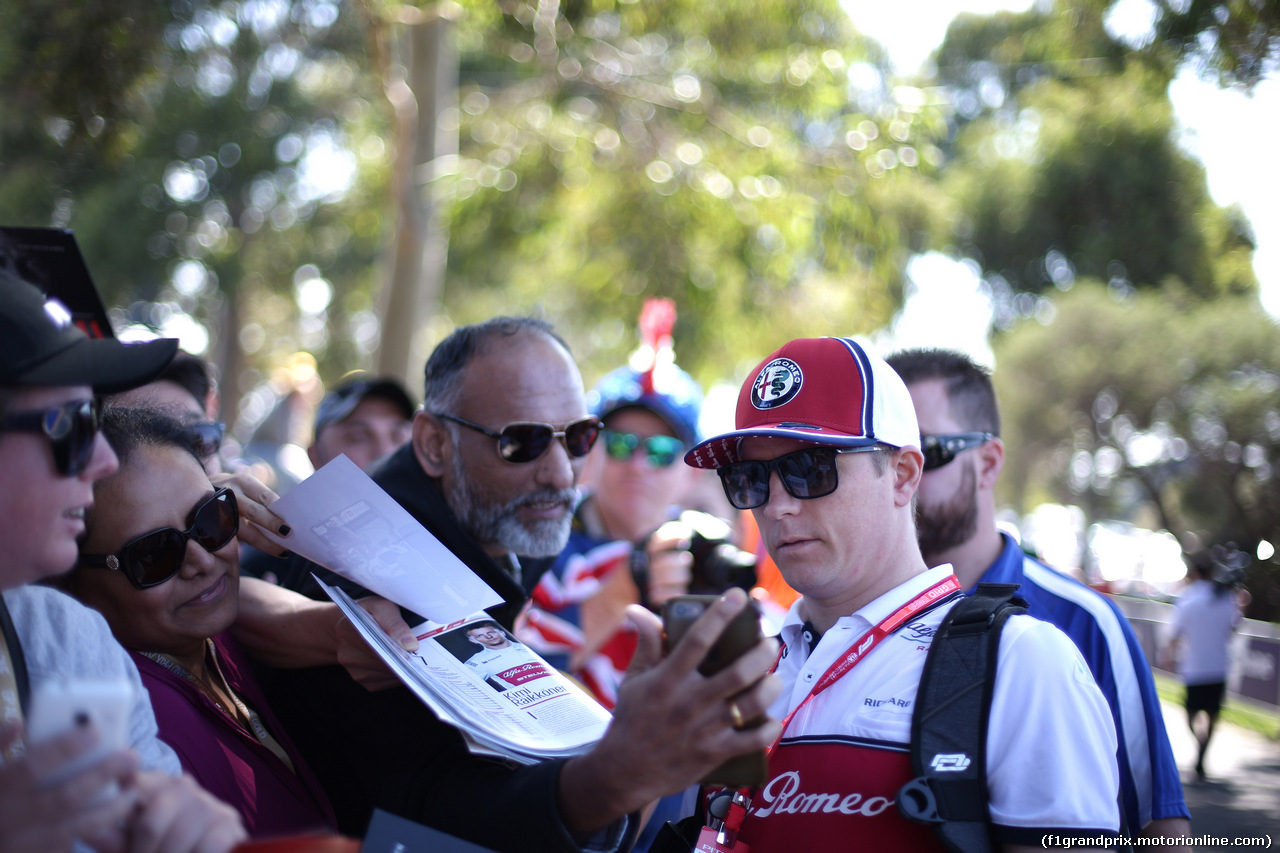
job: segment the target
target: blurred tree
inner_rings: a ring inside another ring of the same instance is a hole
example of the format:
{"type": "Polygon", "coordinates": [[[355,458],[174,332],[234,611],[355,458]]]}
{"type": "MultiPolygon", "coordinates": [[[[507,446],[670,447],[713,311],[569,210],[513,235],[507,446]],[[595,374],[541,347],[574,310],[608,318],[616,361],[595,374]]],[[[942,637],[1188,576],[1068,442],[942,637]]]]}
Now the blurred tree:
{"type": "Polygon", "coordinates": [[[983,264],[997,300],[997,324],[1004,327],[1034,311],[1038,301],[1017,294],[1038,294],[1068,285],[1079,275],[1100,279],[1121,286],[1191,293],[1205,299],[1257,290],[1252,268],[1253,234],[1241,211],[1216,207],[1208,195],[1203,166],[1179,149],[1167,89],[1170,75],[1106,35],[1100,2],[1057,3],[1053,12],[957,18],[938,54],[940,81],[952,88],[957,128],[943,180],[953,201],[949,227],[940,240],[983,264]]]}
{"type": "MultiPolygon", "coordinates": [[[[1002,481],[1002,499],[1025,511],[1044,501],[1081,505],[1091,521],[1106,519],[1134,520],[1141,507],[1153,508],[1159,526],[1176,534],[1187,551],[1229,541],[1254,554],[1259,542],[1280,543],[1280,327],[1247,295],[1206,302],[1151,292],[1133,292],[1083,281],[1056,298],[1041,322],[1029,321],[997,339],[995,380],[1002,405],[1011,466],[1002,481]]],[[[1249,568],[1254,618],[1280,618],[1280,568],[1274,558],[1249,568]]]]}
{"type": "Polygon", "coordinates": [[[884,323],[901,301],[900,270],[909,251],[922,245],[938,202],[930,178],[943,121],[919,89],[890,90],[878,55],[855,35],[836,1],[784,2],[523,3],[406,6],[374,0],[355,7],[332,0],[141,0],[101,18],[91,36],[71,5],[5,0],[0,6],[0,83],[25,95],[0,121],[0,221],[73,227],[108,303],[129,306],[130,319],[174,330],[204,324],[211,357],[223,369],[227,406],[278,370],[306,370],[305,349],[325,377],[368,364],[390,319],[399,363],[415,332],[427,346],[454,325],[500,312],[544,311],[574,341],[590,378],[627,356],[638,306],[646,295],[672,296],[681,308],[676,344],[682,363],[705,379],[732,375],[787,335],[868,332],[884,323]],[[455,17],[462,98],[450,109],[447,50],[426,60],[422,23],[455,17]],[[431,221],[448,225],[448,285],[433,293],[428,273],[444,254],[431,221]],[[388,244],[395,264],[385,273],[375,263],[388,244]],[[425,62],[437,71],[432,85],[417,73],[425,62]],[[458,133],[458,154],[442,139],[458,133]],[[76,48],[101,33],[102,44],[76,48]]]}
{"type": "Polygon", "coordinates": [[[901,269],[910,249],[919,248],[937,202],[929,180],[940,116],[918,89],[889,90],[879,58],[855,36],[838,4],[829,0],[716,3],[676,0],[638,4],[603,0],[593,3],[467,2],[458,40],[462,58],[458,158],[453,170],[436,178],[453,199],[445,304],[450,324],[540,304],[573,339],[589,380],[622,361],[634,346],[634,319],[645,296],[671,296],[680,308],[675,347],[681,363],[703,379],[735,376],[788,335],[869,332],[884,323],[901,301],[901,269]]]}
{"type": "Polygon", "coordinates": [[[281,370],[308,368],[294,354],[306,348],[329,376],[361,363],[377,344],[378,325],[368,288],[381,242],[387,159],[378,77],[366,71],[368,20],[333,0],[247,0],[243,2],[128,0],[98,8],[60,1],[5,0],[0,6],[0,83],[8,93],[0,128],[0,222],[72,227],[108,304],[125,307],[117,325],[140,322],[183,337],[221,369],[227,416],[233,418],[240,395],[281,370]]]}
{"type": "Polygon", "coordinates": [[[1251,88],[1266,75],[1274,71],[1280,56],[1280,5],[1270,0],[1151,0],[1155,8],[1154,37],[1149,48],[1153,52],[1170,52],[1175,62],[1191,60],[1202,75],[1216,78],[1221,85],[1236,85],[1251,88]]]}

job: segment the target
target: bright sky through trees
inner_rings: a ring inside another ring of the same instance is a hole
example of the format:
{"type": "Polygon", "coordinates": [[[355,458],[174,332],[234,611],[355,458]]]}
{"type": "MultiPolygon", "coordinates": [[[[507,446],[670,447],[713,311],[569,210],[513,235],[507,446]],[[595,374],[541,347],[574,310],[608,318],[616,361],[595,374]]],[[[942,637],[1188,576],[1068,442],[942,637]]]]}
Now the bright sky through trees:
{"type": "MultiPolygon", "coordinates": [[[[1215,202],[1221,205],[1239,204],[1255,229],[1258,247],[1254,260],[1263,305],[1272,316],[1280,317],[1280,206],[1275,203],[1276,166],[1271,152],[1280,123],[1280,82],[1274,76],[1259,83],[1252,95],[1219,88],[1216,84],[1199,80],[1191,69],[1185,69],[1169,89],[1181,130],[1180,143],[1205,164],[1209,189],[1215,202]]],[[[986,329],[971,327],[989,320],[975,271],[936,255],[915,259],[909,269],[916,290],[884,345],[885,349],[930,343],[964,349],[985,362],[991,358],[985,343],[986,329]]],[[[952,16],[963,11],[986,14],[1003,10],[1024,11],[1033,5],[1025,0],[898,0],[892,3],[842,0],[858,30],[884,44],[900,73],[909,74],[919,68],[942,40],[952,16]]],[[[1113,34],[1141,43],[1152,19],[1148,0],[1130,0],[1117,6],[1107,25],[1113,34]]]]}

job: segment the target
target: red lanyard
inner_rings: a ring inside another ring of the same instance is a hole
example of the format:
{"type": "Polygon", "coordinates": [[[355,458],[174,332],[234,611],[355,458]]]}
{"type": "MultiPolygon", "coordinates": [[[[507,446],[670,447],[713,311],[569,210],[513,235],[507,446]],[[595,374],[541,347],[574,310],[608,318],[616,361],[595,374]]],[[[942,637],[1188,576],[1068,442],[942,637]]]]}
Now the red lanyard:
{"type": "Polygon", "coordinates": [[[770,748],[770,753],[777,747],[794,716],[814,698],[837,681],[855,667],[886,637],[894,632],[905,622],[951,594],[962,589],[959,579],[953,573],[928,589],[871,628],[857,644],[831,665],[806,696],[782,721],[782,730],[770,748]]]}
{"type": "MultiPolygon", "coordinates": [[[[795,715],[819,694],[835,683],[864,659],[886,637],[893,633],[909,619],[931,608],[945,598],[963,589],[957,577],[952,574],[932,586],[872,627],[857,644],[831,665],[801,702],[783,719],[781,732],[769,748],[770,754],[777,748],[795,715]]],[[[751,800],[752,789],[743,788],[736,791],[728,813],[725,818],[722,831],[718,832],[720,843],[713,849],[726,850],[737,849],[734,845],[751,800]]]]}

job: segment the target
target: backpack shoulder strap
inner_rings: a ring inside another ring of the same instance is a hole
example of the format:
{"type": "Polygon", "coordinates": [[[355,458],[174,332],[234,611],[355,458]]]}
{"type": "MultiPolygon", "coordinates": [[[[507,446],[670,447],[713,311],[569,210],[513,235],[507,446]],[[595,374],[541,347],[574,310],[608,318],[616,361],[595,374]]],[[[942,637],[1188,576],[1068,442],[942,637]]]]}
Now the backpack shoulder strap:
{"type": "Polygon", "coordinates": [[[986,782],[986,736],[1001,630],[1009,615],[1025,612],[1026,602],[1015,596],[1018,584],[982,584],[954,605],[938,629],[926,659],[913,714],[910,750],[914,778],[901,789],[896,800],[900,812],[910,820],[932,825],[942,845],[954,853],[984,853],[995,849],[989,833],[989,795],[986,782]]]}

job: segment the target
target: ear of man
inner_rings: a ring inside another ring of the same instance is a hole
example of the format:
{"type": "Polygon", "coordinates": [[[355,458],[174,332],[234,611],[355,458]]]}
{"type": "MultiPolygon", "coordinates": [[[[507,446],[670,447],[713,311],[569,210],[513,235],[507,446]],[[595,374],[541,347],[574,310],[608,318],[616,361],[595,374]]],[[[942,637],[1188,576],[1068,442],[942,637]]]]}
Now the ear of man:
{"type": "Polygon", "coordinates": [[[987,490],[993,490],[1002,471],[1005,455],[1004,445],[1000,438],[992,438],[976,449],[978,460],[978,484],[980,489],[987,490]]]}
{"type": "Polygon", "coordinates": [[[446,470],[448,455],[452,448],[452,437],[442,420],[425,411],[418,411],[413,418],[411,443],[419,463],[428,476],[434,478],[441,478],[446,470]]]}
{"type": "Polygon", "coordinates": [[[923,454],[919,449],[912,447],[903,447],[891,453],[888,469],[888,473],[893,479],[894,505],[901,507],[910,505],[918,489],[923,471],[923,454]]]}

